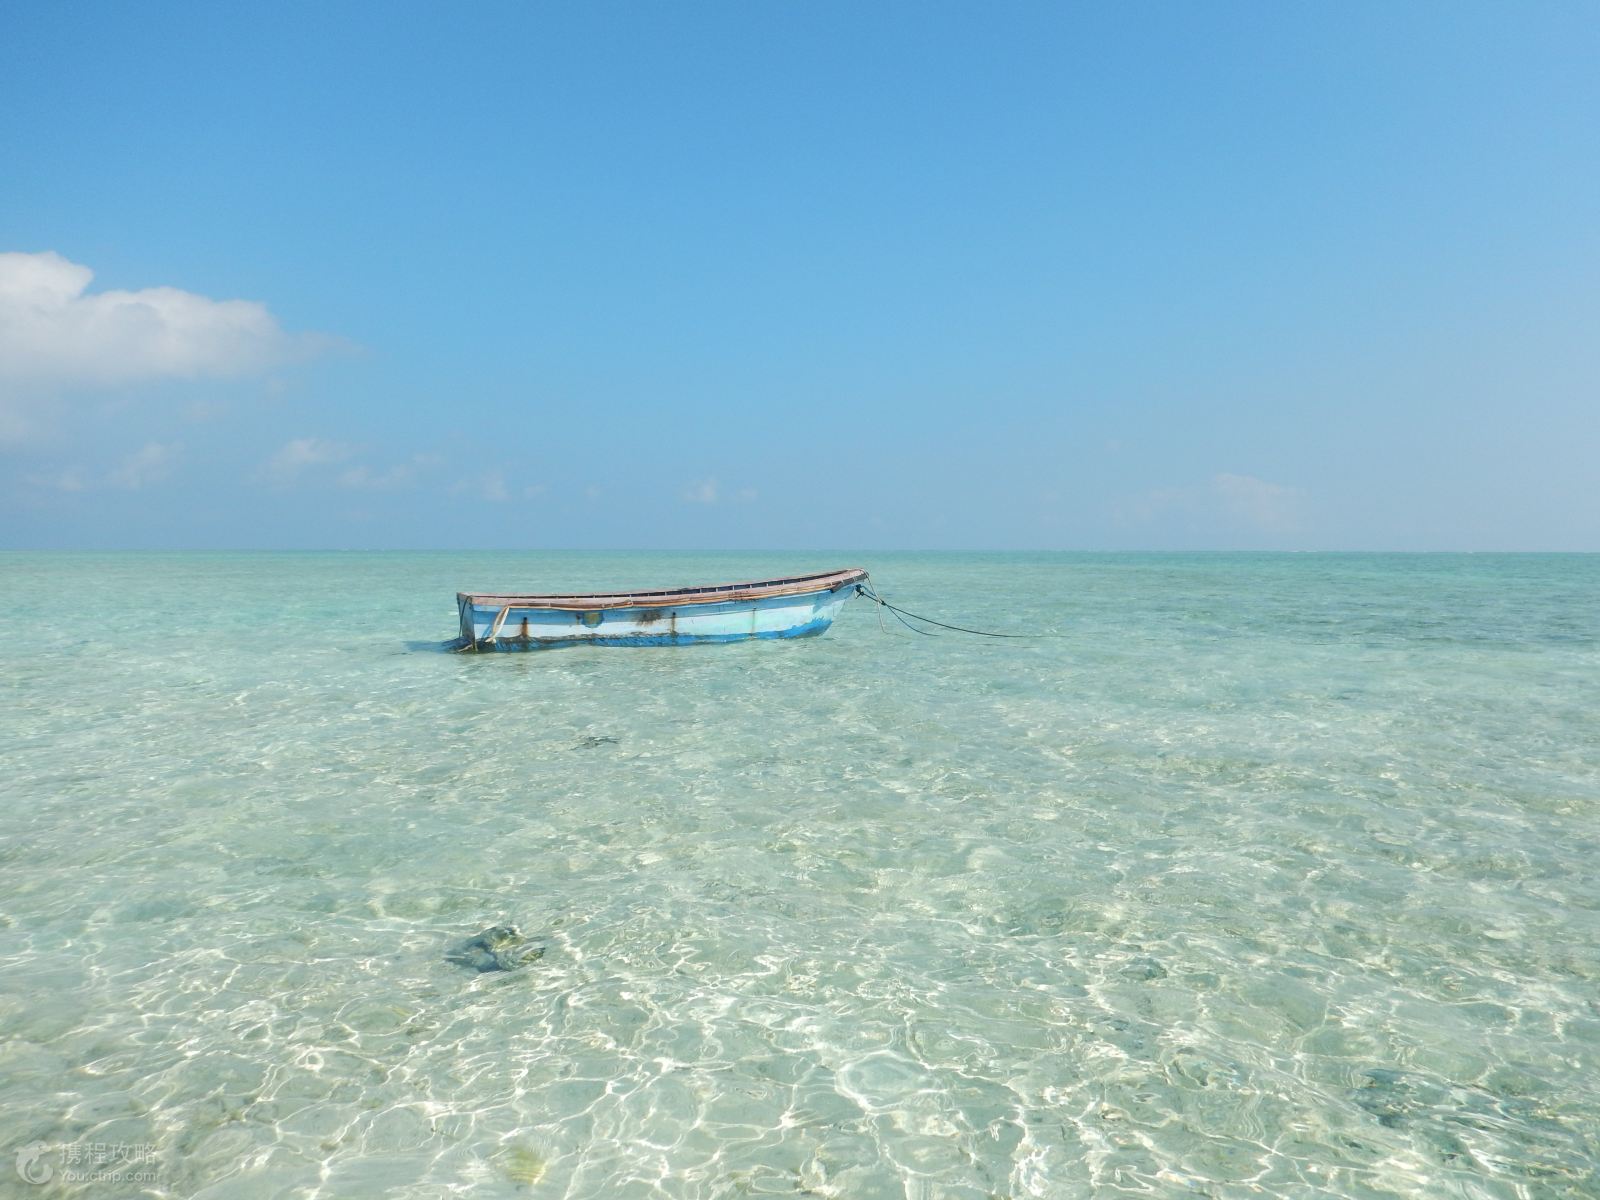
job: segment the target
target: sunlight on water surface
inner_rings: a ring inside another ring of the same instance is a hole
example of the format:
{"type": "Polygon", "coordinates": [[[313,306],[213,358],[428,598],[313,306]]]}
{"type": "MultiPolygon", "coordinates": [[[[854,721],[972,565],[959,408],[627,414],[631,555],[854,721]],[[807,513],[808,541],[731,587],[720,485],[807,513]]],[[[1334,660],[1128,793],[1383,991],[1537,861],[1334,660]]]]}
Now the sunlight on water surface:
{"type": "Polygon", "coordinates": [[[1600,558],[1549,556],[14,554],[0,556],[0,718],[0,1195],[909,1198],[1306,1195],[1544,1198],[1600,1196],[1600,558]],[[565,590],[720,581],[861,562],[890,600],[958,624],[1058,634],[1029,642],[913,636],[857,600],[822,639],[667,649],[449,655],[456,589],[565,590]],[[510,970],[478,970],[445,957],[462,940],[501,924],[544,951],[510,970]],[[94,1164],[96,1145],[141,1155],[94,1164]]]}

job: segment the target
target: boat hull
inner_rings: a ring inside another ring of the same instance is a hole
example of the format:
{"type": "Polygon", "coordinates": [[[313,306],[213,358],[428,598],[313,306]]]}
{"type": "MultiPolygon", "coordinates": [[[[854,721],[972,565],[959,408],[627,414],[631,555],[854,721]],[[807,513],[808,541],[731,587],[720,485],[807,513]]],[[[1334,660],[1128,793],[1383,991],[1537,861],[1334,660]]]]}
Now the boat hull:
{"type": "Polygon", "coordinates": [[[456,648],[481,651],[523,651],[577,645],[630,647],[667,646],[815,636],[826,631],[855,589],[850,583],[770,596],[751,596],[707,602],[651,603],[644,598],[614,597],[615,603],[580,607],[541,605],[533,598],[526,604],[504,597],[458,596],[460,635],[456,648]]]}

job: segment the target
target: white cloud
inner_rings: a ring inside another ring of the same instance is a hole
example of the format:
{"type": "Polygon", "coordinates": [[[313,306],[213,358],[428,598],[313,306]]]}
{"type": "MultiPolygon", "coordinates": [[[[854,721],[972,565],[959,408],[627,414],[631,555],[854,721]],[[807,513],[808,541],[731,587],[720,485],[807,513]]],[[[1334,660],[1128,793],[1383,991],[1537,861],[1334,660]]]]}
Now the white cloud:
{"type": "Polygon", "coordinates": [[[258,481],[281,487],[306,482],[320,486],[333,485],[352,491],[396,491],[411,487],[443,460],[435,453],[414,454],[407,460],[384,467],[353,461],[364,448],[319,437],[303,437],[290,440],[268,458],[257,473],[258,481]]]}
{"type": "Polygon", "coordinates": [[[330,338],[285,332],[263,303],[243,300],[217,300],[168,286],[88,293],[93,271],[56,253],[0,253],[0,379],[53,386],[102,386],[161,379],[248,374],[304,357],[330,345],[330,338]]]}
{"type": "Polygon", "coordinates": [[[244,300],[219,300],[171,287],[89,292],[93,271],[56,253],[0,252],[0,445],[25,443],[53,429],[49,410],[65,393],[112,389],[129,384],[249,375],[301,360],[341,344],[325,335],[285,332],[263,303],[244,300]]]}
{"type": "Polygon", "coordinates": [[[103,476],[93,476],[81,466],[75,465],[48,472],[29,475],[24,481],[31,487],[68,493],[77,493],[103,488],[138,490],[164,480],[170,475],[182,451],[181,444],[150,442],[127,456],[103,476]]]}
{"type": "Polygon", "coordinates": [[[404,462],[379,470],[363,464],[358,464],[347,469],[339,475],[338,482],[341,487],[354,490],[368,490],[379,491],[403,489],[414,484],[422,473],[439,462],[438,455],[419,454],[404,462]]]}
{"type": "Polygon", "coordinates": [[[335,464],[348,460],[354,453],[352,448],[343,444],[314,437],[306,437],[290,440],[267,460],[260,473],[262,478],[276,484],[287,484],[297,479],[308,469],[335,464]]]}
{"type": "Polygon", "coordinates": [[[681,499],[687,503],[707,505],[713,505],[729,501],[740,504],[750,503],[758,499],[759,493],[754,487],[743,487],[736,489],[724,489],[717,478],[711,477],[689,484],[681,493],[681,499]]]}
{"type": "Polygon", "coordinates": [[[503,503],[511,500],[511,493],[503,473],[498,470],[487,470],[476,475],[459,480],[449,489],[452,494],[465,495],[495,503],[503,503]]]}
{"type": "Polygon", "coordinates": [[[181,450],[180,445],[151,442],[129,456],[107,476],[107,485],[128,490],[136,490],[165,479],[171,472],[181,450]]]}

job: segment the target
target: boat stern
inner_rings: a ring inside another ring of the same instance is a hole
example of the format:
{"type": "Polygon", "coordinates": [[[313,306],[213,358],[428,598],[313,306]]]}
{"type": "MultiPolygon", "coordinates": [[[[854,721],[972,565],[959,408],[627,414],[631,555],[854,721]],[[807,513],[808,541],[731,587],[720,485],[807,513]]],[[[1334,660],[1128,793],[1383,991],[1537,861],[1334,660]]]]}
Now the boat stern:
{"type": "Polygon", "coordinates": [[[475,620],[475,608],[470,595],[458,592],[457,596],[460,643],[464,648],[474,646],[479,638],[475,620]]]}

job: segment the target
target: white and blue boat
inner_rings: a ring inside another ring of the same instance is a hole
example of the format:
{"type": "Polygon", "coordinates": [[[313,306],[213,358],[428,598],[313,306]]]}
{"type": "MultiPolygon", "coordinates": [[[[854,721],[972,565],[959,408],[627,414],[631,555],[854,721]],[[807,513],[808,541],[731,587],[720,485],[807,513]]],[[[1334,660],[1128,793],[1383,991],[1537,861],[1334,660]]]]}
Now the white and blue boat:
{"type": "Polygon", "coordinates": [[[607,594],[531,595],[457,593],[461,637],[453,645],[462,650],[509,651],[583,644],[606,646],[654,646],[813,636],[823,633],[868,574],[864,569],[850,568],[817,574],[750,582],[607,594]]]}

